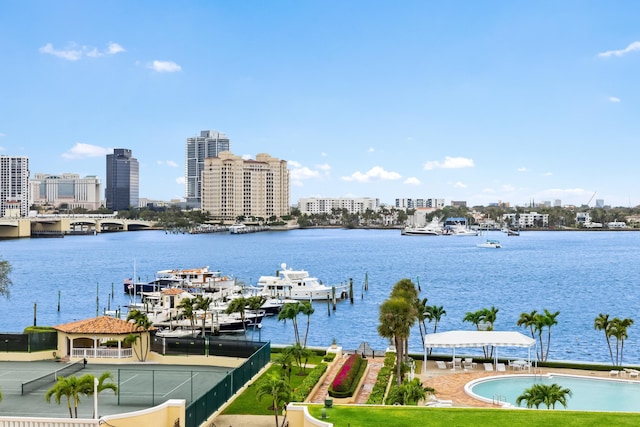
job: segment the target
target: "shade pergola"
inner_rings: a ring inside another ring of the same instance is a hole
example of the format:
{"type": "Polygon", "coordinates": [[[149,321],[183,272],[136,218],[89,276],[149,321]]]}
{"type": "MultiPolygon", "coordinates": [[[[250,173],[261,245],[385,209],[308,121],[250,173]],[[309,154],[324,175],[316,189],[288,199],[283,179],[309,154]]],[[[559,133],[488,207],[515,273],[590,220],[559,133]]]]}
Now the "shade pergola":
{"type": "MultiPolygon", "coordinates": [[[[453,348],[453,356],[455,359],[455,349],[462,347],[466,348],[491,346],[496,347],[524,347],[528,348],[528,359],[530,362],[531,356],[530,349],[536,345],[536,341],[532,338],[524,335],[518,332],[504,331],[449,331],[441,333],[429,334],[425,337],[423,372],[426,372],[427,353],[430,348],[453,348]]],[[[497,362],[497,350],[494,358],[497,362]]],[[[455,370],[455,364],[453,369],[455,370]]]]}

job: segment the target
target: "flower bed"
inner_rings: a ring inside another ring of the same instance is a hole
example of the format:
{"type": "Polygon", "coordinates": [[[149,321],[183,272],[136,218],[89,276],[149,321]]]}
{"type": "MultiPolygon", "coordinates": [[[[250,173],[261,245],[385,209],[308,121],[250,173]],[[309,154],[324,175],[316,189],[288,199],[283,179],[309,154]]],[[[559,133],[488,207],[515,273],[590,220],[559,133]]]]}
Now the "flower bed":
{"type": "Polygon", "coordinates": [[[366,363],[359,354],[352,354],[343,365],[330,386],[328,392],[331,397],[340,398],[351,397],[354,393],[358,383],[366,367],[366,363]]]}

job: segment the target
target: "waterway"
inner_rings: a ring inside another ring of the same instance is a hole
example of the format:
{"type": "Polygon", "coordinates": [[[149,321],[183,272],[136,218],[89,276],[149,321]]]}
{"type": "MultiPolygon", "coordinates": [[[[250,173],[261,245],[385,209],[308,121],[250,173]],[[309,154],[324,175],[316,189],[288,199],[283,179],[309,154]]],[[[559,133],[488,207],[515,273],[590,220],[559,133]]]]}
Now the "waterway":
{"type": "MultiPolygon", "coordinates": [[[[499,309],[495,329],[529,332],[515,325],[521,313],[546,310],[561,312],[552,331],[549,359],[609,362],[609,356],[603,332],[593,329],[594,318],[600,313],[635,320],[624,347],[624,361],[628,364],[640,364],[640,323],[637,287],[640,265],[640,233],[627,231],[575,232],[530,231],[513,238],[497,231],[481,237],[435,237],[401,236],[398,230],[311,229],[236,235],[221,233],[192,235],[147,231],[111,233],[50,239],[21,239],[0,241],[0,256],[13,266],[11,299],[0,298],[0,331],[19,331],[35,322],[39,325],[53,325],[91,317],[127,304],[130,300],[122,291],[122,279],[136,275],[142,280],[151,280],[157,270],[208,266],[249,283],[255,283],[260,275],[273,275],[282,262],[296,269],[305,269],[328,285],[353,280],[355,296],[353,305],[348,300],[339,302],[336,311],[329,310],[325,302],[315,303],[309,331],[308,345],[329,345],[334,337],[345,349],[356,349],[363,341],[379,351],[389,344],[377,334],[378,308],[398,279],[409,278],[420,285],[421,298],[427,297],[430,305],[442,305],[446,312],[437,330],[474,329],[473,325],[461,321],[466,313],[493,306],[499,309]],[[487,238],[499,238],[503,245],[501,249],[476,248],[476,244],[487,238]],[[370,288],[364,291],[365,274],[370,288]]],[[[249,333],[249,337],[285,344],[293,342],[292,324],[269,318],[264,320],[262,330],[249,333]]],[[[411,334],[410,348],[417,352],[422,347],[417,327],[411,334]]],[[[299,321],[303,330],[306,323],[302,316],[299,321]]]]}

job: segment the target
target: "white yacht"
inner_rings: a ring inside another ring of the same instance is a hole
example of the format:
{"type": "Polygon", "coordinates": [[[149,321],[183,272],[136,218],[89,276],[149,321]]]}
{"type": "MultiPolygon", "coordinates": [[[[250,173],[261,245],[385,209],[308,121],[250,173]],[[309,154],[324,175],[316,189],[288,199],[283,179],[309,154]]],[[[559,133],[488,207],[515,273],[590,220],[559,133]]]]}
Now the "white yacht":
{"type": "Polygon", "coordinates": [[[482,248],[502,248],[501,244],[498,240],[492,239],[488,239],[484,242],[476,245],[477,247],[482,248]]]}
{"type": "Polygon", "coordinates": [[[423,226],[408,226],[404,228],[401,232],[402,235],[406,235],[411,236],[415,235],[432,236],[437,236],[443,234],[443,227],[438,218],[434,217],[431,222],[423,226]]]}
{"type": "Polygon", "coordinates": [[[288,267],[283,263],[275,276],[261,276],[257,284],[264,296],[275,298],[284,298],[294,300],[326,300],[329,298],[344,299],[348,297],[349,287],[348,283],[332,286],[322,284],[316,277],[310,277],[308,272],[304,270],[294,270],[288,267]]]}

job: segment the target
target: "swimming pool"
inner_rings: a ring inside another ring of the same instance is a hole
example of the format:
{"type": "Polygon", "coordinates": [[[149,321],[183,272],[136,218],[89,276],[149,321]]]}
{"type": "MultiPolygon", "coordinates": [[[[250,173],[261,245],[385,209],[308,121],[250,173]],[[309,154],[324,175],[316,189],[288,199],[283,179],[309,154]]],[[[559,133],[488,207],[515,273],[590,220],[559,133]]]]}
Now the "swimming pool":
{"type": "MultiPolygon", "coordinates": [[[[555,409],[590,411],[640,412],[640,382],[622,379],[609,379],[585,377],[557,374],[547,375],[510,375],[477,379],[465,385],[465,392],[469,395],[480,400],[492,403],[498,401],[505,402],[517,407],[516,398],[535,383],[550,384],[556,383],[571,390],[573,394],[568,400],[567,409],[558,404],[555,409]]],[[[526,407],[526,403],[522,402],[521,406],[526,407]]],[[[547,407],[542,404],[541,409],[547,407]]]]}

